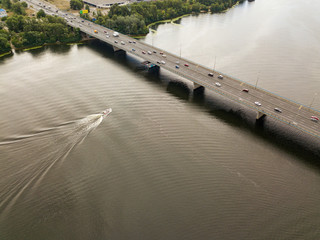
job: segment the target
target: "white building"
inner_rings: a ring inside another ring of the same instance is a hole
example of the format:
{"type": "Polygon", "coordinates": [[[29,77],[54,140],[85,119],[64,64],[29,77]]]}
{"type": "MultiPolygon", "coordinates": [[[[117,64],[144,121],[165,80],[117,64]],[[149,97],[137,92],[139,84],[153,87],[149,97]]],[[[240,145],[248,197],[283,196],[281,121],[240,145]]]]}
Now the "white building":
{"type": "Polygon", "coordinates": [[[87,4],[94,7],[99,8],[110,8],[113,4],[123,5],[128,3],[128,0],[83,0],[84,4],[87,4]]]}
{"type": "Polygon", "coordinates": [[[2,9],[0,9],[0,18],[4,17],[8,17],[7,16],[6,10],[2,9]]]}

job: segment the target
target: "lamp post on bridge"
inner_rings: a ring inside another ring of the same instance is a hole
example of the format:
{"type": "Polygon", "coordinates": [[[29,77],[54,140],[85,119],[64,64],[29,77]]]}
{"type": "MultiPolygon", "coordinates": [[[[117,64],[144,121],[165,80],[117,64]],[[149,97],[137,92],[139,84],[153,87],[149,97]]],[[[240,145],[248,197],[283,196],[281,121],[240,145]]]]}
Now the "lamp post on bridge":
{"type": "Polygon", "coordinates": [[[317,93],[315,93],[311,102],[309,108],[311,108],[314,101],[316,97],[317,93]]]}
{"type": "Polygon", "coordinates": [[[259,78],[260,72],[259,70],[258,74],[255,86],[255,90],[257,87],[258,82],[259,78]]]}

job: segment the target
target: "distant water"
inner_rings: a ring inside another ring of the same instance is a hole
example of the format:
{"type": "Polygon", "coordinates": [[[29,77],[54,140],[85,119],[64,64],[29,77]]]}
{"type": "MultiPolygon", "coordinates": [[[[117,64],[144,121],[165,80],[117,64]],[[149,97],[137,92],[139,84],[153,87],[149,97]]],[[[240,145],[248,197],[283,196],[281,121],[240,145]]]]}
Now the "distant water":
{"type": "MultiPolygon", "coordinates": [[[[0,59],[0,239],[11,240],[31,239],[36,240],[93,240],[100,239],[133,240],[182,239],[186,240],[229,239],[320,239],[320,152],[319,141],[268,119],[261,126],[255,123],[255,113],[208,91],[193,93],[191,83],[163,70],[157,76],[138,69],[141,60],[129,55],[123,57],[113,55],[111,47],[96,42],[88,45],[46,47],[0,59]],[[110,106],[114,111],[104,120],[100,112],[110,106]]],[[[143,40],[177,54],[181,51],[182,55],[202,64],[219,70],[254,84],[259,76],[259,86],[320,110],[320,95],[315,95],[320,88],[319,52],[320,1],[258,0],[254,2],[241,4],[224,14],[191,16],[182,19],[179,25],[166,24],[158,26],[156,34],[150,34],[143,40]]]]}

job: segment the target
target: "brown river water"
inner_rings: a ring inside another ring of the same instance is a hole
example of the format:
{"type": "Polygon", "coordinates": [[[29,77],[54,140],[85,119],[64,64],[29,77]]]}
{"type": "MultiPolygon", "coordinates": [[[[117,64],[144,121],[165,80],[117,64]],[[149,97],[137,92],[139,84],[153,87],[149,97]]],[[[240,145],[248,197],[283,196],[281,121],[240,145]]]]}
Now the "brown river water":
{"type": "MultiPolygon", "coordinates": [[[[157,75],[137,69],[142,60],[129,55],[123,57],[114,55],[111,47],[98,42],[82,45],[54,46],[18,53],[0,60],[0,240],[110,240],[141,240],[282,239],[320,239],[320,141],[267,118],[263,124],[255,124],[255,113],[207,90],[193,93],[191,83],[164,70],[157,75]],[[108,107],[114,111],[104,119],[99,113],[108,107]]],[[[320,110],[320,2],[313,0],[257,0],[251,3],[245,2],[222,14],[204,14],[182,18],[175,24],[163,24],[156,27],[157,33],[151,33],[141,40],[230,75],[316,109],[320,110]]]]}

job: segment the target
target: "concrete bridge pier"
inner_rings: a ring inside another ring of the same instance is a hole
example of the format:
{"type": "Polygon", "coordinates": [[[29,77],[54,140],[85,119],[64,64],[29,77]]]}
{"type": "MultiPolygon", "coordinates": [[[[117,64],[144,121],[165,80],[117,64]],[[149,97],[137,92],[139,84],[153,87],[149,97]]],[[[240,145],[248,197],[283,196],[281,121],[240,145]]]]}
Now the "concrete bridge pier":
{"type": "Polygon", "coordinates": [[[118,55],[126,55],[126,51],[122,50],[123,49],[118,48],[115,46],[113,46],[114,53],[116,53],[118,55]]]}
{"type": "Polygon", "coordinates": [[[151,73],[159,73],[160,67],[158,65],[152,64],[149,66],[148,67],[148,72],[151,73]]]}
{"type": "Polygon", "coordinates": [[[262,120],[265,116],[265,114],[263,112],[257,111],[256,120],[260,120],[261,119],[262,120]]]}
{"type": "Polygon", "coordinates": [[[193,83],[194,87],[193,88],[194,91],[201,88],[205,88],[203,86],[194,82],[193,83]]]}

